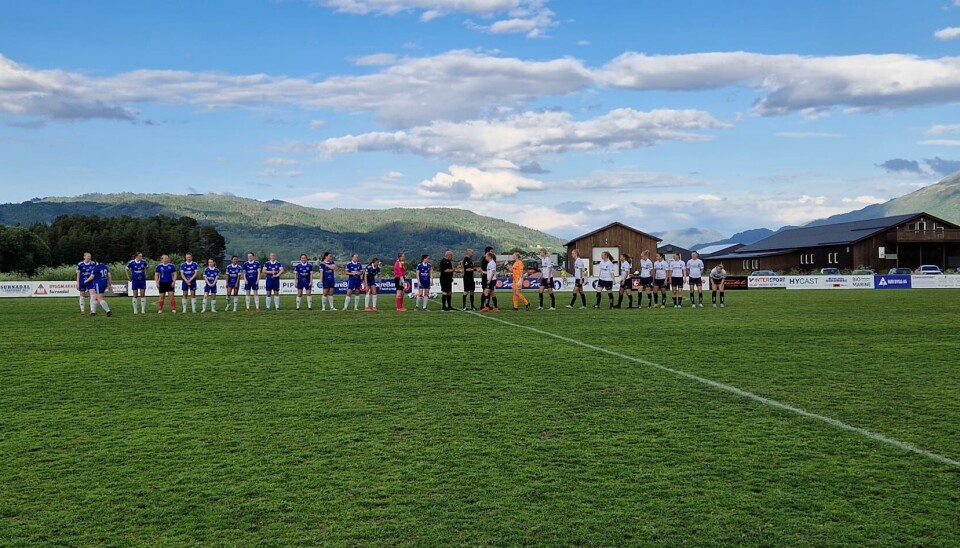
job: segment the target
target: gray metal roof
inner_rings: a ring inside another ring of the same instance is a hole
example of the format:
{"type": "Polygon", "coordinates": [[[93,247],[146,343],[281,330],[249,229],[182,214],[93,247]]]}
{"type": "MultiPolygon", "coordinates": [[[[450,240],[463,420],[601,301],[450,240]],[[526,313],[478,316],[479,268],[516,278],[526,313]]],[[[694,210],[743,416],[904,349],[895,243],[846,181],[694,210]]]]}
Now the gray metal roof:
{"type": "Polygon", "coordinates": [[[908,214],[881,218],[826,225],[797,228],[778,232],[765,239],[743,247],[736,251],[736,255],[814,247],[832,245],[844,245],[853,243],[895,227],[902,223],[924,214],[920,213],[908,214]]]}

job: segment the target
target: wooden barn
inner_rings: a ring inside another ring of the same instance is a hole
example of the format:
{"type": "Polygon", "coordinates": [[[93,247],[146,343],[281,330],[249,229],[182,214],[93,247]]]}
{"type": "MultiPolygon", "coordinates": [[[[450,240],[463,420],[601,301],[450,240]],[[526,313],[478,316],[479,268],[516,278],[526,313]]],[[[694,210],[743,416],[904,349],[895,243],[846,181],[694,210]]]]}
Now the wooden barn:
{"type": "Polygon", "coordinates": [[[619,253],[625,253],[630,255],[635,264],[643,250],[649,250],[652,260],[657,248],[660,239],[654,236],[618,222],[614,222],[603,227],[573,239],[565,244],[567,251],[567,264],[572,265],[571,251],[577,249],[581,257],[591,262],[591,276],[597,275],[597,268],[602,251],[608,251],[614,257],[614,261],[619,265],[619,253]]]}

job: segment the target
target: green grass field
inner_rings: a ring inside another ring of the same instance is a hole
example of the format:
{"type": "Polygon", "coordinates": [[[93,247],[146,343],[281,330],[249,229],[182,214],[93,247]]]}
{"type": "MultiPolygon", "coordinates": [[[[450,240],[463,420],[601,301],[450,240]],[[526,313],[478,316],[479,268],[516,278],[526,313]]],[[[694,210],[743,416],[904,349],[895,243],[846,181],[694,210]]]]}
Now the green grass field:
{"type": "MultiPolygon", "coordinates": [[[[295,312],[289,297],[280,313],[133,316],[128,298],[112,298],[115,317],[81,318],[74,299],[0,300],[0,522],[0,545],[368,545],[654,544],[659,545],[960,545],[960,467],[636,362],[474,314],[386,312],[393,299],[384,295],[380,312],[295,312]]],[[[960,460],[960,378],[957,291],[754,291],[730,293],[725,310],[562,310],[555,312],[501,312],[494,317],[711,379],[919,447],[953,461],[960,460]]]]}

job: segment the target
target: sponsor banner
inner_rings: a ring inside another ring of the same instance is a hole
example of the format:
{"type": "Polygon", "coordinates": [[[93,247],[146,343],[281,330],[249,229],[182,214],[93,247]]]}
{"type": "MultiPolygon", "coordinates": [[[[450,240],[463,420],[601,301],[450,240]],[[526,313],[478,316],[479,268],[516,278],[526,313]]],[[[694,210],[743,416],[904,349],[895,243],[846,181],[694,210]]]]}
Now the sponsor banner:
{"type": "Polygon", "coordinates": [[[914,275],[911,280],[912,288],[917,289],[956,289],[960,288],[960,275],[914,275]]]}
{"type": "Polygon", "coordinates": [[[875,289],[912,289],[912,276],[908,275],[875,275],[875,289]]]}
{"type": "Polygon", "coordinates": [[[36,283],[32,282],[0,282],[0,297],[30,297],[36,288],[36,283]]]}
{"type": "MultiPolygon", "coordinates": [[[[748,276],[726,276],[724,283],[724,291],[735,290],[742,290],[751,289],[754,287],[750,283],[748,276]]],[[[710,287],[707,281],[709,277],[705,278],[704,289],[706,292],[710,287]]],[[[777,286],[782,288],[783,286],[777,286]]]]}
{"type": "Polygon", "coordinates": [[[31,295],[33,297],[78,297],[80,294],[77,289],[77,281],[45,281],[43,282],[33,282],[35,285],[31,295]]]}
{"type": "Polygon", "coordinates": [[[787,276],[749,276],[747,284],[750,289],[759,288],[783,288],[787,287],[787,276]]]}
{"type": "Polygon", "coordinates": [[[819,276],[786,276],[786,285],[787,289],[874,289],[874,276],[847,276],[821,275],[819,276]]]}

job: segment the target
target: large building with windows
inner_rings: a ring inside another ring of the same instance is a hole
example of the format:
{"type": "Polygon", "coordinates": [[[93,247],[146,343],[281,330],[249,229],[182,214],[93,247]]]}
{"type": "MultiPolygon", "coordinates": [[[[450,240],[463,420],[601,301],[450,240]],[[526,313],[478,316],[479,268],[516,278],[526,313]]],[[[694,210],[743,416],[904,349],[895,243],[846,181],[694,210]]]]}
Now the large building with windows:
{"type": "Polygon", "coordinates": [[[904,267],[915,269],[922,264],[938,265],[942,269],[960,267],[960,226],[925,213],[914,213],[876,219],[805,227],[780,231],[763,240],[739,248],[731,252],[709,256],[704,262],[711,268],[720,262],[730,274],[747,274],[755,270],[772,270],[782,273],[797,272],[806,273],[818,271],[822,268],[833,267],[843,270],[862,268],[870,268],[882,273],[893,267],[904,267]]]}

